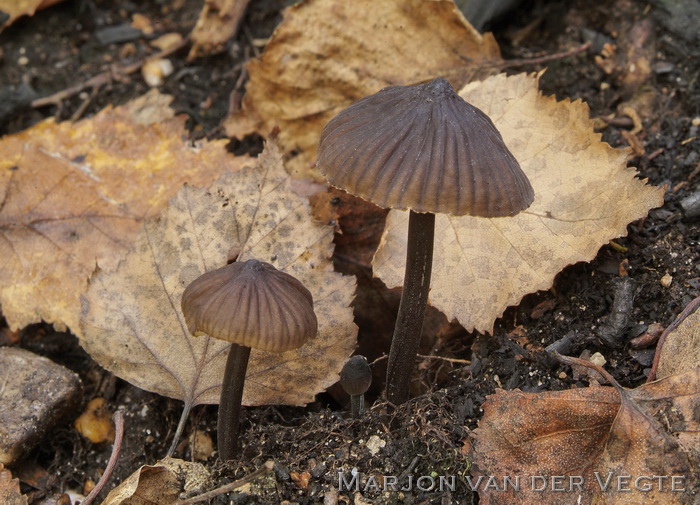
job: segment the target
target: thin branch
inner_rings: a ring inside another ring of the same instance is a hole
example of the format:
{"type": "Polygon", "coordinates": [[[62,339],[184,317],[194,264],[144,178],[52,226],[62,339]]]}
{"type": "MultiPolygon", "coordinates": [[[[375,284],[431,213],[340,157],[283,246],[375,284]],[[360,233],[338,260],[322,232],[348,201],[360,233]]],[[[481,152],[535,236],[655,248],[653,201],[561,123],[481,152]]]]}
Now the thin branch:
{"type": "Polygon", "coordinates": [[[424,355],[418,354],[417,357],[424,359],[441,360],[453,363],[456,363],[470,365],[472,361],[462,359],[443,357],[445,356],[432,355],[434,356],[424,355]]]}
{"type": "Polygon", "coordinates": [[[562,59],[578,54],[587,50],[591,47],[592,43],[591,40],[575,48],[562,52],[535,58],[529,58],[508,60],[496,65],[500,68],[509,68],[546,63],[550,61],[562,59]]]}
{"type": "Polygon", "coordinates": [[[112,453],[104,472],[96,485],[86,498],[82,501],[81,505],[90,505],[105,486],[109,480],[118,461],[123,439],[124,431],[124,413],[120,410],[118,410],[114,413],[113,418],[115,425],[115,429],[116,433],[112,453]]]}
{"type": "Polygon", "coordinates": [[[108,84],[118,76],[128,75],[137,72],[147,61],[166,57],[178,51],[189,43],[189,36],[176,45],[146,58],[135,63],[114,68],[100,73],[83,82],[60,91],[48,96],[36,99],[31,103],[32,107],[37,108],[49,105],[58,105],[64,100],[78,94],[84,90],[90,88],[94,90],[108,84]]]}
{"type": "Polygon", "coordinates": [[[230,492],[247,484],[268,473],[274,469],[274,461],[268,460],[259,469],[244,477],[238,480],[213,490],[194,497],[183,500],[177,501],[172,505],[189,505],[214,498],[217,496],[230,492]]]}

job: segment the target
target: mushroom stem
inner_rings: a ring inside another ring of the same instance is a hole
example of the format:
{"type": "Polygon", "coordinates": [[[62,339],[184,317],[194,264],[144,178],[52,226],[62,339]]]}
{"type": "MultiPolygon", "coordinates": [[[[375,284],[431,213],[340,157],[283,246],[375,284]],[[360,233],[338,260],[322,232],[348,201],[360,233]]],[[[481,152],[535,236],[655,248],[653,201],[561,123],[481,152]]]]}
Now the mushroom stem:
{"type": "Polygon", "coordinates": [[[352,417],[356,419],[360,418],[364,413],[364,394],[360,395],[351,395],[351,409],[352,417]]]}
{"type": "Polygon", "coordinates": [[[390,351],[387,370],[387,399],[394,404],[402,404],[408,400],[411,376],[420,341],[430,285],[433,254],[435,215],[431,213],[421,213],[410,211],[406,263],[404,285],[390,351]]]}
{"type": "Polygon", "coordinates": [[[241,404],[246,373],[251,348],[243,345],[232,343],[227,360],[221,392],[218,416],[217,435],[219,456],[221,460],[231,460],[235,455],[237,446],[240,423],[241,404]]]}

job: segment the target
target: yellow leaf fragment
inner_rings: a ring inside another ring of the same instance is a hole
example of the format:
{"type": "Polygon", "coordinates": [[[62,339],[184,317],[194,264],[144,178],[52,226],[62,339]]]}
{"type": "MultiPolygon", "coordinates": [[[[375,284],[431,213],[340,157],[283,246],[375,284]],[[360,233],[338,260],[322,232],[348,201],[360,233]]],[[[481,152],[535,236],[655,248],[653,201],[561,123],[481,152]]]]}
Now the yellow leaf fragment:
{"type": "Polygon", "coordinates": [[[32,16],[38,10],[44,9],[63,0],[0,0],[0,12],[8,16],[0,25],[0,32],[5,28],[11,24],[18,18],[22,16],[32,16]]]}
{"type": "MultiPolygon", "coordinates": [[[[627,224],[646,215],[648,210],[663,204],[663,189],[649,186],[635,177],[635,169],[626,167],[626,152],[603,143],[593,130],[586,105],[581,102],[560,101],[540,95],[537,76],[522,74],[508,77],[502,74],[466,86],[459,94],[490,116],[535,189],[535,200],[529,209],[513,217],[483,218],[437,215],[434,259],[429,302],[451,319],[456,317],[467,330],[492,331],[494,322],[508,306],[516,304],[526,294],[550,287],[555,275],[567,265],[592,259],[600,247],[613,238],[625,235],[627,224]]],[[[382,240],[373,262],[374,273],[391,288],[403,284],[408,219],[408,212],[390,211],[382,240]]]]}
{"type": "Polygon", "coordinates": [[[116,272],[96,274],[83,301],[82,344],[98,362],[117,375],[142,388],[185,401],[189,405],[218,402],[228,347],[228,343],[205,337],[191,337],[179,307],[182,293],[189,283],[205,272],[225,265],[232,249],[238,253],[238,262],[253,258],[271,263],[300,280],[312,293],[319,326],[318,336],[296,350],[275,354],[252,350],[242,403],[249,405],[280,403],[301,405],[312,401],[315,394],[337,381],[338,373],[355,345],[357,331],[350,306],[355,288],[355,279],[334,272],[330,260],[333,250],[333,227],[317,224],[311,217],[307,200],[294,194],[290,178],[283,168],[281,154],[275,144],[270,143],[255,164],[238,172],[225,174],[208,189],[185,186],[175,197],[160,217],[145,224],[133,248],[116,272]]]}
{"type": "Polygon", "coordinates": [[[87,280],[97,266],[106,271],[112,271],[129,248],[145,217],[156,215],[184,183],[207,185],[227,169],[235,170],[251,158],[233,156],[226,152],[226,140],[193,144],[187,140],[182,118],[174,118],[169,105],[171,98],[152,92],[121,107],[107,108],[91,118],[74,123],[46,120],[24,131],[0,139],[0,259],[0,305],[10,327],[16,329],[42,320],[77,331],[80,308],[79,296],[87,287],[87,280]]]}
{"type": "Polygon", "coordinates": [[[320,177],[314,167],[318,138],[324,124],[355,100],[371,94],[388,85],[407,85],[442,76],[459,86],[478,76],[489,75],[500,60],[500,52],[492,34],[481,35],[469,24],[452,1],[436,0],[366,0],[349,2],[345,0],[307,0],[284,10],[284,21],[278,26],[261,56],[248,64],[247,69],[250,77],[241,111],[226,120],[226,129],[230,136],[242,136],[256,131],[266,138],[276,125],[280,127],[279,143],[285,154],[292,155],[287,168],[293,173],[303,177],[320,177]]]}

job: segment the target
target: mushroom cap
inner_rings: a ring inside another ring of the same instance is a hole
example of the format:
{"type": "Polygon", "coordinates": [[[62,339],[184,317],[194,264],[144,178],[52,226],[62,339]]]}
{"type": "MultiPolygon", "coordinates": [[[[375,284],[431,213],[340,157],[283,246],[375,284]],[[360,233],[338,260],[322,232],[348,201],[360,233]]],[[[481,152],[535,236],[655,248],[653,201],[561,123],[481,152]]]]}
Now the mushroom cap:
{"type": "Polygon", "coordinates": [[[347,394],[354,396],[363,395],[370,387],[372,380],[372,373],[365,357],[360,355],[354,355],[346,363],[340,373],[340,381],[341,385],[347,394]]]}
{"type": "Polygon", "coordinates": [[[268,352],[282,352],[300,347],[317,333],[318,325],[314,311],[312,295],[302,283],[292,276],[277,269],[270,264],[252,259],[245,262],[235,262],[202,275],[189,284],[182,295],[181,305],[188,329],[193,335],[205,334],[215,338],[268,352]]]}
{"type": "Polygon", "coordinates": [[[410,86],[390,86],[356,102],[340,113],[325,126],[320,137],[317,165],[332,185],[386,208],[411,209],[415,211],[487,217],[511,216],[527,208],[534,200],[534,192],[527,177],[506,146],[500,133],[487,115],[461,98],[444,78],[438,78],[428,83],[410,86]]]}

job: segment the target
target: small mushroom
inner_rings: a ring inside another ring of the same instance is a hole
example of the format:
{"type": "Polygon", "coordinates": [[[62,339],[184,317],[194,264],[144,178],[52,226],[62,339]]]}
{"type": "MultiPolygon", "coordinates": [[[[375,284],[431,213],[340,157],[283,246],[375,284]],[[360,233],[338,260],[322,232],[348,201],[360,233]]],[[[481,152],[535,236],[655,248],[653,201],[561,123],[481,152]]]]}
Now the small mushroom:
{"type": "Polygon", "coordinates": [[[222,385],[217,427],[219,457],[223,460],[232,459],[235,455],[238,438],[240,411],[247,366],[251,348],[267,352],[280,353],[297,348],[316,335],[318,326],[313,307],[312,295],[302,283],[289,274],[280,271],[270,264],[251,259],[244,262],[235,262],[221,268],[203,274],[188,285],[183,294],[181,304],[188,330],[195,336],[205,334],[211,337],[231,342],[222,385]]]}
{"type": "Polygon", "coordinates": [[[364,412],[364,395],[371,385],[372,379],[372,373],[365,357],[360,355],[354,355],[346,363],[340,373],[340,381],[341,385],[345,391],[351,398],[351,410],[353,418],[358,418],[362,416],[364,412]]]}
{"type": "Polygon", "coordinates": [[[445,79],[438,78],[428,83],[411,86],[391,86],[356,102],[339,114],[324,127],[320,137],[317,165],[332,185],[386,208],[410,209],[405,277],[399,311],[392,341],[387,370],[387,398],[397,405],[409,398],[409,383],[420,340],[430,284],[433,250],[435,213],[489,217],[512,216],[528,207],[534,199],[534,190],[488,116],[462,99],[445,79]]]}

